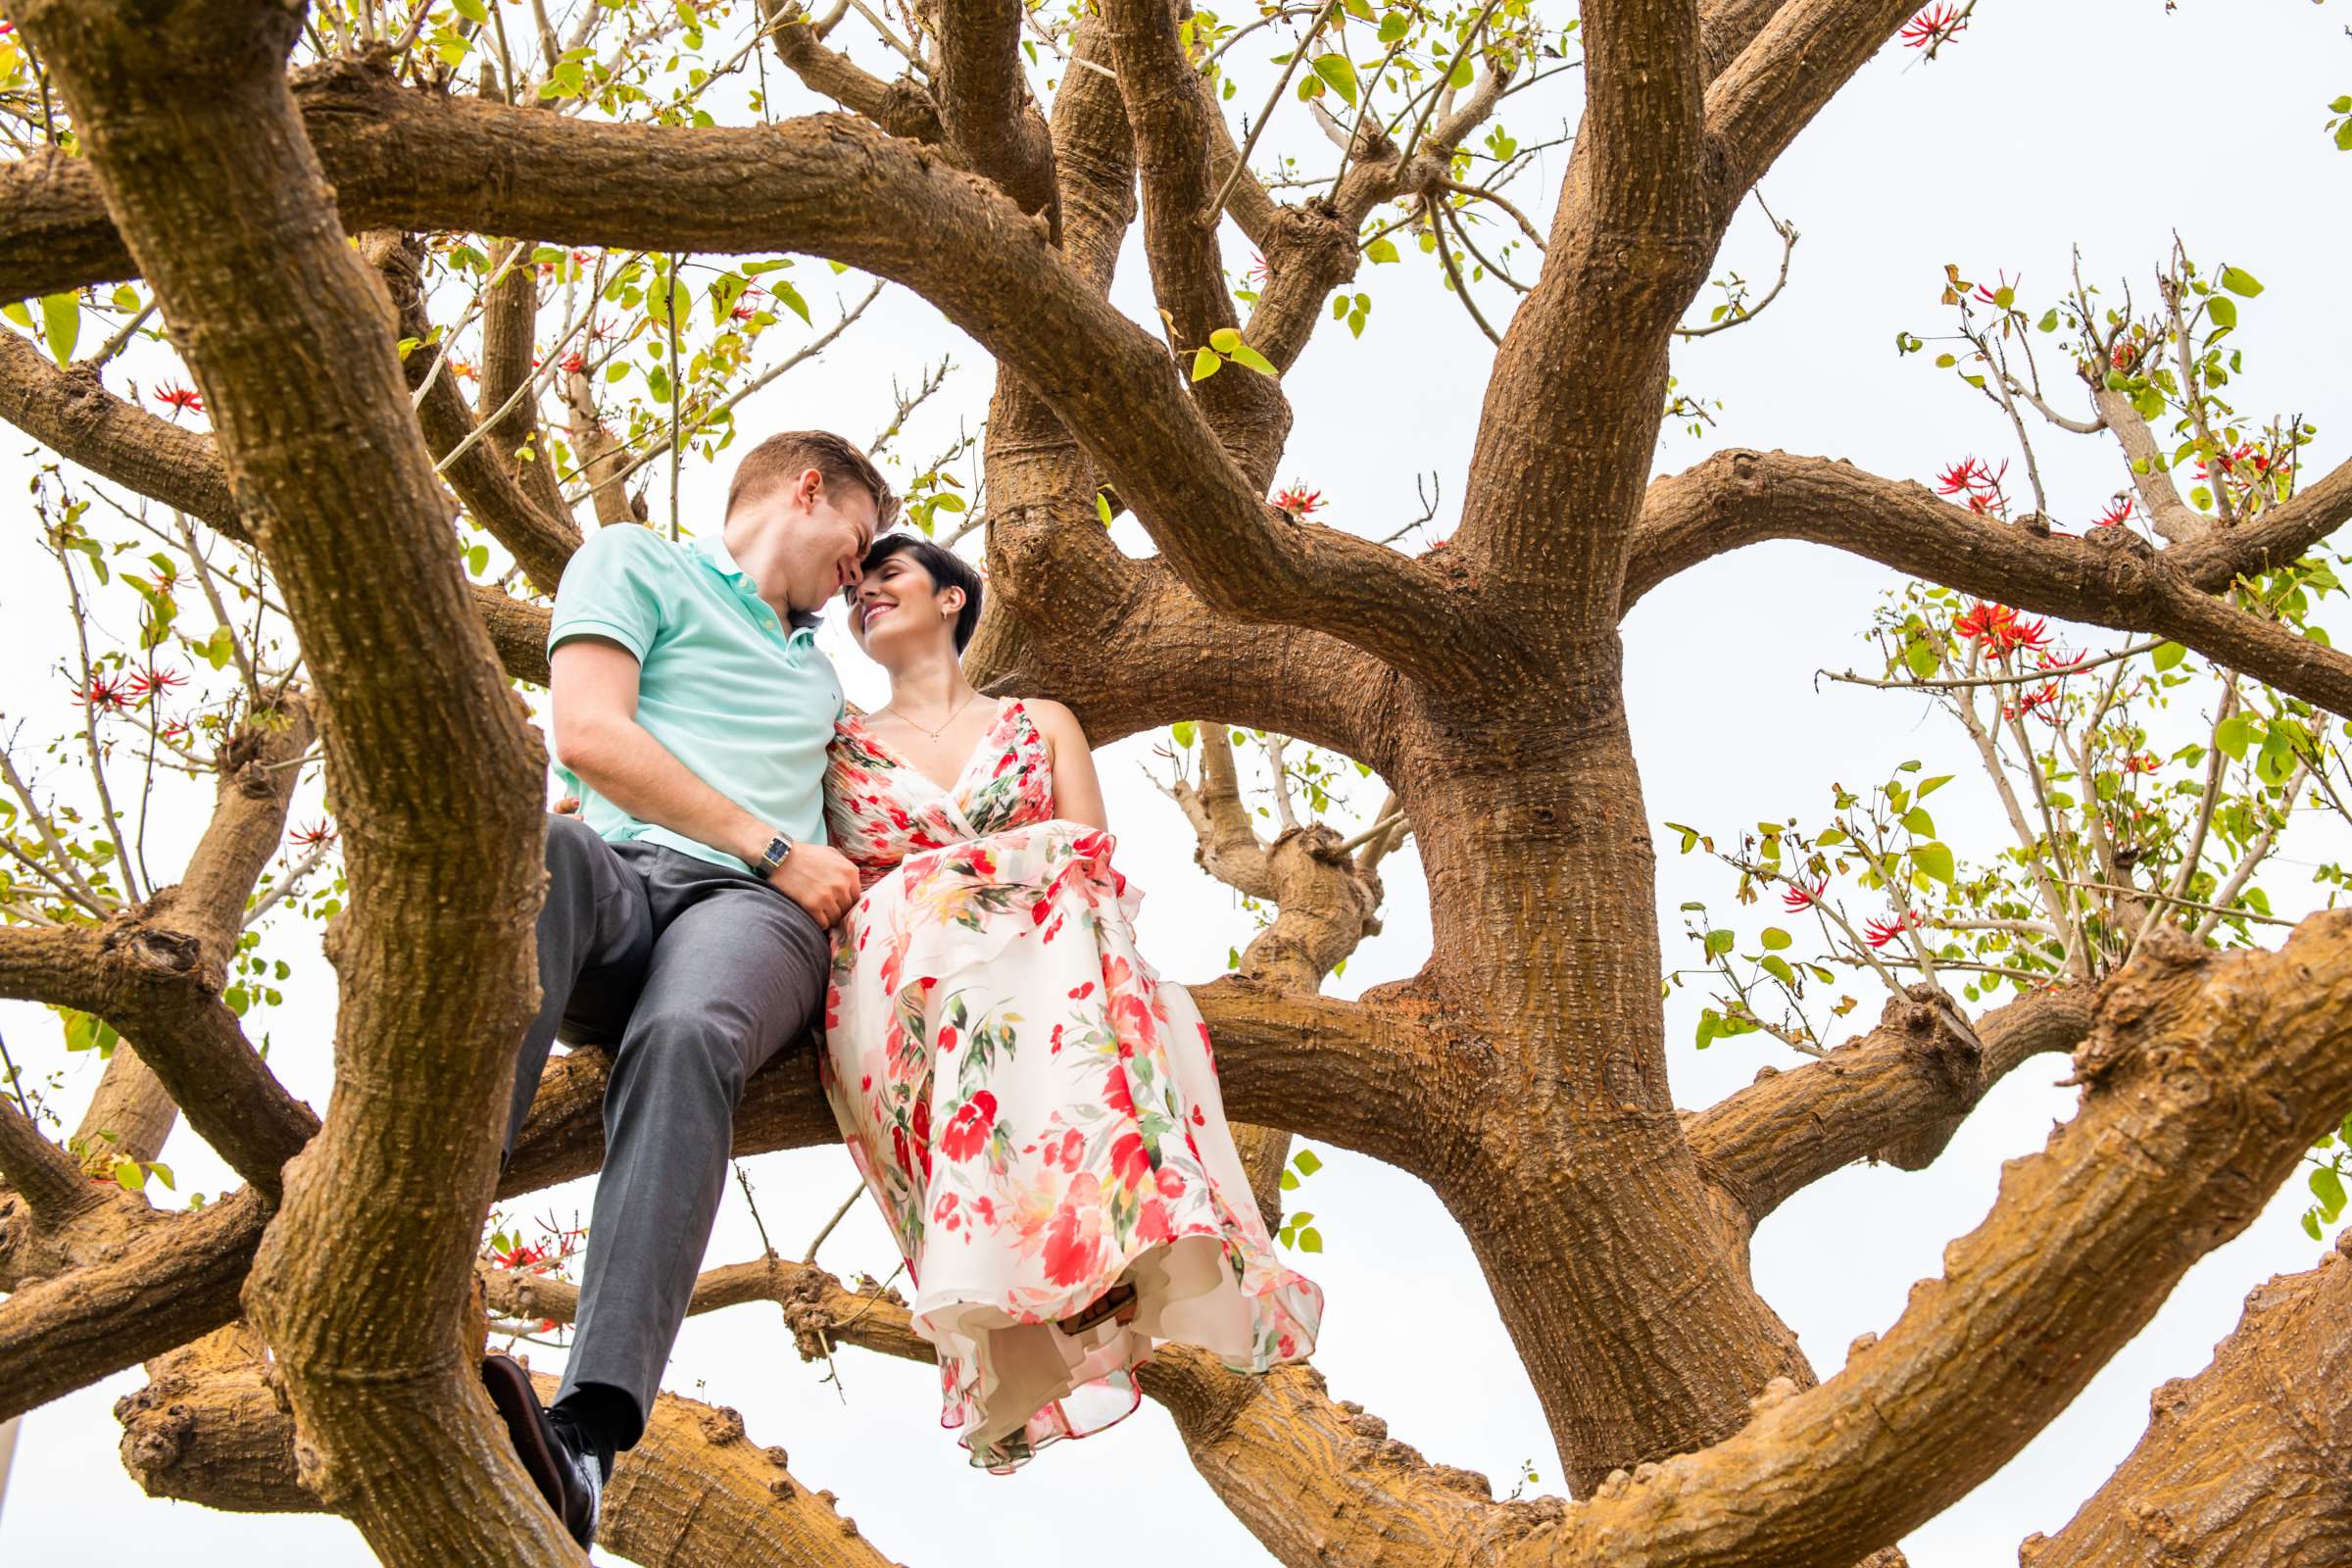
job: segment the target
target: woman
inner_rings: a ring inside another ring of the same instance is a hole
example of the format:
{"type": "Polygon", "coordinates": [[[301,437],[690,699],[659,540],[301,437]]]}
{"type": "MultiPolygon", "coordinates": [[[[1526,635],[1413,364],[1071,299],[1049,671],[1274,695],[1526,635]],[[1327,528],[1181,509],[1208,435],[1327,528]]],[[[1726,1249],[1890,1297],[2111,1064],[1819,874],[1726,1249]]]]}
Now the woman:
{"type": "Polygon", "coordinates": [[[1206,1030],[1187,993],[1158,981],[1134,945],[1135,896],[1117,870],[1087,741],[1072,714],[1055,702],[985,700],[964,679],[957,660],[978,619],[982,586],[969,566],[930,541],[903,533],[877,541],[850,597],[852,636],[892,675],[890,704],[838,721],[824,790],[831,843],[858,865],[866,890],[837,933],[821,1077],[850,1151],[907,1260],[914,1326],[940,1352],[945,1427],[957,1428],[975,1465],[1009,1471],[1051,1441],[1096,1432],[1133,1411],[1140,1397],[1131,1374],[1160,1339],[1200,1344],[1236,1369],[1257,1372],[1312,1352],[1322,1293],[1277,1260],[1223,1118],[1206,1030]]]}

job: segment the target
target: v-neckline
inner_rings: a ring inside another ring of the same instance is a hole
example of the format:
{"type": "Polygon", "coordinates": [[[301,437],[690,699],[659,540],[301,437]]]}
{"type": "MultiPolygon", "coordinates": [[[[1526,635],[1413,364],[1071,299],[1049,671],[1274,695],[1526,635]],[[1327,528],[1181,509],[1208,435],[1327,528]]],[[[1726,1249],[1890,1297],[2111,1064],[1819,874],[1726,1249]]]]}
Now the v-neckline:
{"type": "Polygon", "coordinates": [[[988,744],[1007,717],[1020,706],[1019,698],[1005,700],[976,740],[958,770],[948,784],[942,785],[908,756],[888,743],[870,726],[864,723],[864,713],[853,715],[872,746],[888,755],[897,764],[927,784],[943,799],[959,808],[960,789],[975,763],[988,748],[988,744]]]}

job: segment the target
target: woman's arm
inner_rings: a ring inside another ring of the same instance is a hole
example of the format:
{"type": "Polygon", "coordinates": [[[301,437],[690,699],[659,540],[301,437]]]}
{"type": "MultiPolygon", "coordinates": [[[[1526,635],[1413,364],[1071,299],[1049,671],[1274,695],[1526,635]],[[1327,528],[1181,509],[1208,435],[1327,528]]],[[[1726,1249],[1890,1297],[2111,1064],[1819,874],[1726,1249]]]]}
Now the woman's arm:
{"type": "Polygon", "coordinates": [[[1089,743],[1075,715],[1063,704],[1040,699],[1024,702],[1032,720],[1047,740],[1052,753],[1055,817],[1105,830],[1108,826],[1105,808],[1089,743]]]}

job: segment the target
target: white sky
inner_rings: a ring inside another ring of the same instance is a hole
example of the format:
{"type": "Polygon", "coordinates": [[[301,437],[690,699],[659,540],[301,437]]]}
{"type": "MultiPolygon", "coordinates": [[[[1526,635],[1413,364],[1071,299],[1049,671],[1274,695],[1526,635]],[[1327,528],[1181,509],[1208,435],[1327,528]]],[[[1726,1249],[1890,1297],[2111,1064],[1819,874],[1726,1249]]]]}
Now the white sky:
{"type": "MultiPolygon", "coordinates": [[[[2297,0],[2190,0],[2170,17],[2155,0],[2055,0],[2038,8],[1983,7],[1976,26],[1932,67],[1890,49],[1808,130],[1765,184],[1768,200],[1804,232],[1788,294],[1757,321],[1680,354],[1683,387],[1726,405],[1707,439],[1666,438],[1660,472],[1731,444],[1840,457],[1886,475],[1924,478],[1958,456],[2011,451],[1997,414],[1916,358],[1896,360],[1895,332],[1940,330],[1940,267],[2022,275],[2023,298],[2054,298],[2076,244],[2093,281],[2145,284],[2177,226],[2194,257],[2245,267],[2269,287],[2243,310],[2244,410],[2301,413],[2321,425],[2315,472],[2343,459],[2352,399],[2332,370],[2352,358],[2352,325],[2336,304],[2351,160],[2327,142],[2325,103],[2352,86],[2342,17],[2297,0]]],[[[1910,757],[1960,776],[1936,808],[1963,857],[1995,847],[1993,806],[1956,731],[1902,699],[1814,681],[1868,659],[1856,637],[1891,573],[1824,550],[1783,544],[1716,561],[1649,596],[1627,624],[1630,699],[1649,815],[1714,829],[1821,808],[1833,779],[1860,787],[1910,757]]],[[[754,1306],[688,1323],[667,1386],[741,1408],[756,1442],[785,1445],[804,1483],[829,1489],[888,1556],[910,1564],[1009,1563],[1071,1541],[1143,1561],[1266,1559],[1193,1472],[1168,1421],[1153,1405],[1098,1441],[1060,1446],[1010,1480],[971,1472],[935,1419],[930,1370],[848,1351],[841,1397],[799,1358],[772,1309],[754,1306]]],[[[1316,1212],[1328,1250],[1307,1262],[1331,1301],[1318,1361],[1337,1396],[1361,1401],[1432,1458],[1486,1471],[1506,1494],[1523,1459],[1558,1490],[1543,1419],[1458,1232],[1421,1184],[1361,1156],[1324,1149],[1329,1166],[1295,1197],[1316,1212]]],[[[1446,498],[1433,531],[1449,529],[1491,351],[1416,258],[1358,277],[1376,304],[1361,343],[1329,324],[1286,382],[1300,416],[1283,471],[1323,489],[1338,525],[1384,535],[1418,514],[1413,474],[1439,469],[1446,498]]],[[[1827,1376],[1854,1336],[1891,1323],[1913,1279],[1939,1272],[1941,1248],[1984,1216],[2003,1159],[2037,1148],[2073,1102],[2050,1056],[1996,1090],[1929,1173],[1852,1168],[1790,1200],[1756,1237],[1755,1280],[1827,1376]]],[[[1904,1544],[1920,1568],[2007,1561],[2025,1534],[2059,1529],[2139,1437],[2154,1384],[2199,1370],[2254,1284],[2314,1261],[2297,1183],[2243,1236],[2198,1265],[2158,1318],[2018,1460],[1904,1544]]],[[[113,1553],[171,1563],[367,1562],[357,1532],[325,1518],[253,1520],[144,1499],[116,1463],[112,1402],[143,1381],[134,1371],[29,1415],[0,1514],[0,1562],[48,1561],[103,1538],[113,1553]]],[[[900,451],[918,458],[986,406],[986,358],[918,300],[894,289],[845,343],[745,406],[747,429],[829,421],[861,438],[885,423],[891,381],[951,351],[963,368],[900,451]]],[[[1196,870],[1182,818],[1149,784],[1152,739],[1140,736],[1102,755],[1123,864],[1147,891],[1145,949],[1172,979],[1212,977],[1250,927],[1230,893],[1196,870]]],[[[42,737],[69,710],[55,663],[72,633],[24,506],[0,542],[0,711],[42,737]]],[[[270,1028],[272,1068],[316,1105],[326,1101],[332,991],[308,934],[278,940],[299,970],[270,1028]]],[[[748,1162],[778,1249],[799,1250],[855,1181],[846,1157],[821,1148],[748,1162]]],[[[1387,863],[1387,925],[1330,989],[1342,995],[1414,971],[1429,950],[1425,893],[1409,852],[1387,863]]],[[[1696,1001],[1670,1003],[1670,1063],[1679,1103],[1707,1105],[1788,1053],[1749,1037],[1699,1054],[1689,1047],[1696,1001]]],[[[2038,446],[2061,523],[2081,526],[2123,479],[2109,447],[2073,439],[2038,446]]],[[[1662,838],[1659,902],[1672,963],[1685,899],[1730,907],[1731,880],[1662,838]]],[[[887,1272],[894,1259],[880,1222],[861,1205],[824,1249],[831,1268],[887,1272]]],[[[36,1073],[61,1062],[54,1020],[33,1008],[0,1004],[0,1030],[36,1073]]],[[[2301,868],[2341,852],[2313,835],[2268,880],[2283,913],[2311,905],[2301,868]]],[[[166,1152],[185,1191],[228,1185],[219,1162],[184,1133],[166,1152]]],[[[1725,263],[1769,278],[1778,245],[1749,210],[1725,263]]],[[[730,1197],[709,1261],[753,1256],[759,1243],[743,1203],[730,1197]]],[[[818,315],[862,290],[805,261],[795,274],[818,315]]],[[[1554,96],[1508,119],[1522,142],[1556,133],[1574,99],[1554,96]]],[[[854,698],[871,699],[878,679],[827,626],[854,698]]],[[[1119,302],[1149,320],[1141,258],[1131,245],[1119,302]]],[[[688,473],[686,515],[710,510],[724,472],[688,473]]],[[[587,1185],[537,1197],[530,1214],[585,1212],[587,1185]]],[[[0,473],[21,496],[24,442],[0,441],[0,473]]],[[[1558,177],[1559,153],[1517,187],[1529,205],[1558,177]]],[[[96,1071],[75,1062],[62,1104],[75,1111],[96,1071]]],[[[1227,255],[1238,270],[1250,249],[1229,225],[1227,255]]]]}

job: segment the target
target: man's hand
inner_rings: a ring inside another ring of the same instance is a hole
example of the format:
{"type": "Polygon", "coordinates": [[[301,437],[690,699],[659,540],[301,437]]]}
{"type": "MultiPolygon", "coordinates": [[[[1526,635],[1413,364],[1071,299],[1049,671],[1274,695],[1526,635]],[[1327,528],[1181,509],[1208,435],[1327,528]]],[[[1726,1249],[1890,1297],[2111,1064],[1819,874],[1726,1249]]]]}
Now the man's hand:
{"type": "Polygon", "coordinates": [[[839,923],[859,894],[859,881],[855,867],[841,853],[827,846],[799,842],[768,880],[827,929],[839,923]]]}

